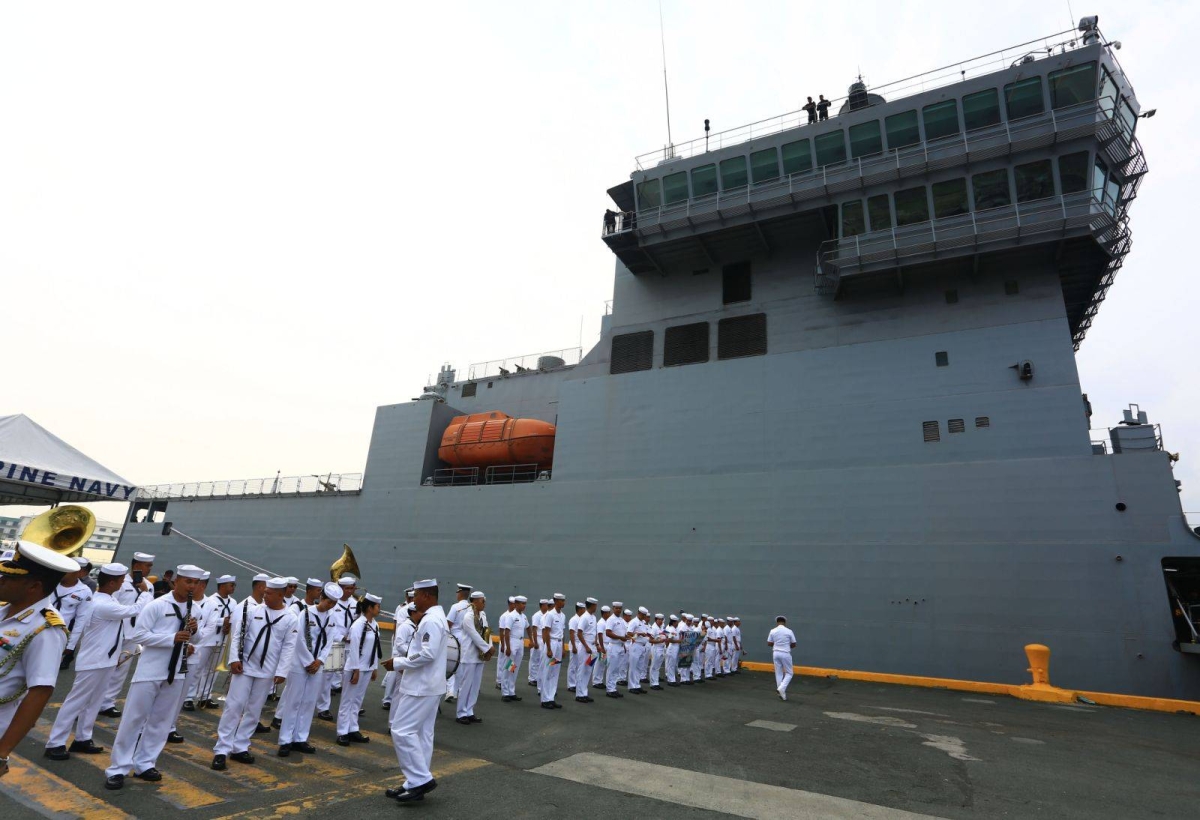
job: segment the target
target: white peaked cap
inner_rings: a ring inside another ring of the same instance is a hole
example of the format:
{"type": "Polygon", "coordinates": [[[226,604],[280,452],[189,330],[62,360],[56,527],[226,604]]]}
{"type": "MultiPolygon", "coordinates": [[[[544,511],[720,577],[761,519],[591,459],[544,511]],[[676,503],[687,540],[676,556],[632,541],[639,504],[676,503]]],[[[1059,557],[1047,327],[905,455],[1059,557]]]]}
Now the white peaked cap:
{"type": "Polygon", "coordinates": [[[357,579],[352,575],[344,575],[336,582],[341,586],[357,586],[357,579]]]}
{"type": "Polygon", "coordinates": [[[473,600],[485,599],[485,593],[479,590],[476,590],[471,593],[469,597],[473,600]]]}
{"type": "Polygon", "coordinates": [[[267,580],[267,588],[272,589],[284,589],[288,584],[287,579],[282,577],[275,577],[267,580]]]}
{"type": "Polygon", "coordinates": [[[527,596],[519,595],[515,597],[514,601],[518,603],[526,603],[528,599],[527,600],[527,596]]]}
{"type": "Polygon", "coordinates": [[[428,588],[435,588],[439,585],[436,579],[424,579],[414,583],[414,591],[416,590],[428,588]]]}
{"type": "Polygon", "coordinates": [[[271,576],[265,573],[259,573],[254,575],[252,579],[252,583],[267,582],[271,580],[271,576]]]}
{"type": "Polygon", "coordinates": [[[125,565],[118,563],[110,563],[101,566],[100,573],[104,575],[118,577],[123,576],[128,573],[128,569],[125,565]]]}
{"type": "Polygon", "coordinates": [[[236,583],[236,576],[227,574],[219,577],[217,580],[218,585],[229,583],[236,583]]]}
{"type": "Polygon", "coordinates": [[[343,591],[339,585],[331,581],[323,585],[322,590],[324,596],[336,601],[340,599],[343,591]]]}
{"type": "Polygon", "coordinates": [[[0,552],[0,561],[8,561],[12,559],[15,554],[15,550],[8,549],[0,552]]]}
{"type": "Polygon", "coordinates": [[[456,584],[458,590],[466,591],[470,592],[473,588],[472,585],[461,583],[456,584]]]}
{"type": "Polygon", "coordinates": [[[363,599],[371,603],[380,604],[382,600],[381,597],[370,593],[365,593],[363,599]]]}
{"type": "Polygon", "coordinates": [[[133,556],[133,560],[139,562],[152,562],[155,560],[155,556],[151,554],[140,552],[135,552],[133,556]]]}
{"type": "Polygon", "coordinates": [[[321,579],[315,578],[308,578],[306,581],[306,587],[323,587],[324,583],[321,579]]]}
{"type": "Polygon", "coordinates": [[[195,565],[185,564],[179,565],[176,569],[176,576],[191,579],[201,579],[205,571],[195,565]]]}

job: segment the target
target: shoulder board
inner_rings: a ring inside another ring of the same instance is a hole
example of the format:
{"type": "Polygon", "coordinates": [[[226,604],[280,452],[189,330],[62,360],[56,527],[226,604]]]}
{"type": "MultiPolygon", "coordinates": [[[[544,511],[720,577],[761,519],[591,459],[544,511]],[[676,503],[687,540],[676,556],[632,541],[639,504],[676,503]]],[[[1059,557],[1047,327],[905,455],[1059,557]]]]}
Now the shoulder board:
{"type": "Polygon", "coordinates": [[[51,608],[41,609],[41,613],[45,619],[47,624],[52,627],[66,629],[65,624],[58,612],[51,608]]]}

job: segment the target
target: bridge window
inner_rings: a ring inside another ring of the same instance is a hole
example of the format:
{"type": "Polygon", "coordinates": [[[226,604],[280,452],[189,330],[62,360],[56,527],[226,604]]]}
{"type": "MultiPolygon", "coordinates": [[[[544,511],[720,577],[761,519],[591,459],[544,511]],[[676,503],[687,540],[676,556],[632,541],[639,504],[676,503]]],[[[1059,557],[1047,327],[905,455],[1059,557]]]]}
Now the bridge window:
{"type": "Polygon", "coordinates": [[[664,351],[664,366],[676,366],[709,361],[709,324],[705,322],[696,323],[666,328],[665,332],[664,351]]]}
{"type": "Polygon", "coordinates": [[[885,194],[868,197],[868,212],[871,232],[890,229],[892,225],[889,197],[885,194]]]}
{"type": "Polygon", "coordinates": [[[993,88],[964,96],[962,101],[965,128],[968,132],[997,124],[1001,121],[998,92],[993,88]]]}
{"type": "Polygon", "coordinates": [[[969,209],[966,178],[960,178],[934,183],[932,187],[932,193],[935,218],[943,218],[968,213],[969,209]]]}
{"type": "Polygon", "coordinates": [[[1068,194],[1086,191],[1088,187],[1088,173],[1089,155],[1087,151],[1060,156],[1058,160],[1060,185],[1063,194],[1068,194]]]}
{"type": "Polygon", "coordinates": [[[972,185],[974,197],[975,210],[979,211],[1011,205],[1011,195],[1007,168],[999,170],[977,174],[972,177],[972,185]]]}
{"type": "Polygon", "coordinates": [[[652,367],[653,357],[653,330],[612,336],[610,363],[610,374],[616,374],[648,370],[652,367]]]}
{"type": "Polygon", "coordinates": [[[717,193],[718,187],[716,165],[710,164],[696,168],[691,171],[691,183],[694,198],[717,193]]]}
{"type": "Polygon", "coordinates": [[[746,159],[743,155],[726,159],[720,163],[721,184],[722,190],[728,190],[746,186],[748,181],[746,159]]]}
{"type": "Polygon", "coordinates": [[[1021,203],[1049,198],[1055,195],[1053,172],[1050,160],[1046,159],[1013,167],[1014,173],[1017,203],[1021,203]]]}
{"type": "Polygon", "coordinates": [[[723,319],[718,321],[718,359],[728,359],[748,356],[763,355],[767,352],[766,315],[761,313],[745,316],[723,319]]]}
{"type": "Polygon", "coordinates": [[[657,208],[661,204],[660,187],[660,183],[658,179],[650,179],[639,183],[637,188],[639,209],[646,210],[644,209],[657,208]]]}
{"type": "Polygon", "coordinates": [[[1106,67],[1100,66],[1101,78],[1098,98],[1101,102],[1101,109],[1106,116],[1111,118],[1115,110],[1117,100],[1119,93],[1119,88],[1106,67]]]}
{"type": "Polygon", "coordinates": [[[808,140],[804,139],[783,145],[781,150],[782,152],[783,172],[788,175],[810,171],[813,167],[811,148],[808,140]]]}
{"type": "Polygon", "coordinates": [[[920,142],[920,137],[916,110],[911,110],[886,117],[885,122],[888,149],[893,151],[920,142]]]}
{"type": "Polygon", "coordinates": [[[865,233],[866,229],[864,218],[863,204],[861,199],[842,203],[841,208],[841,229],[843,238],[865,233]]]}
{"type": "Polygon", "coordinates": [[[723,304],[731,304],[750,300],[752,293],[751,265],[748,260],[723,266],[722,271],[722,278],[723,304]]]}
{"type": "Polygon", "coordinates": [[[955,98],[942,102],[927,106],[922,109],[926,140],[932,140],[960,133],[957,105],[955,98]]]}
{"type": "Polygon", "coordinates": [[[1120,118],[1124,123],[1131,138],[1137,125],[1137,116],[1133,111],[1132,107],[1126,98],[1122,96],[1117,106],[1117,112],[1120,118]]]}
{"type": "Polygon", "coordinates": [[[750,156],[752,178],[754,183],[759,183],[779,178],[779,169],[777,151],[776,147],[766,149],[754,152],[750,156]]]}
{"type": "Polygon", "coordinates": [[[1044,111],[1044,102],[1041,77],[1035,76],[1004,85],[1007,116],[1009,121],[1039,114],[1044,111]]]}
{"type": "Polygon", "coordinates": [[[901,226],[929,221],[929,212],[926,187],[921,186],[914,188],[898,191],[894,194],[896,225],[901,226]]]}
{"type": "Polygon", "coordinates": [[[1086,63],[1050,72],[1048,76],[1052,109],[1057,109],[1095,99],[1096,79],[1096,61],[1086,63]]]}
{"type": "Polygon", "coordinates": [[[879,121],[871,121],[849,127],[851,158],[858,158],[882,153],[882,142],[880,125],[879,121]]]}
{"type": "Polygon", "coordinates": [[[663,178],[663,196],[665,204],[669,205],[688,200],[688,191],[687,172],[680,172],[668,175],[663,178]]]}
{"type": "Polygon", "coordinates": [[[835,132],[821,135],[815,138],[816,160],[818,166],[824,166],[844,162],[846,158],[845,137],[844,132],[840,130],[835,132]]]}
{"type": "Polygon", "coordinates": [[[1115,207],[1120,195],[1120,183],[1098,156],[1095,161],[1092,191],[1093,195],[1098,200],[1111,212],[1115,207]]]}

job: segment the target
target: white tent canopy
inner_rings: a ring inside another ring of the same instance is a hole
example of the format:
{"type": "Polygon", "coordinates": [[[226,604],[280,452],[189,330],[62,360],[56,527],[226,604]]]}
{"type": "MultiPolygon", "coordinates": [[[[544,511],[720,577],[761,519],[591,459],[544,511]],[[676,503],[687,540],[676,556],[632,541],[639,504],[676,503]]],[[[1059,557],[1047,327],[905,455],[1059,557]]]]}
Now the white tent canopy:
{"type": "Polygon", "coordinates": [[[25,504],[32,505],[63,502],[104,501],[130,502],[136,497],[137,487],[51,433],[23,414],[0,416],[0,504],[25,504]]]}

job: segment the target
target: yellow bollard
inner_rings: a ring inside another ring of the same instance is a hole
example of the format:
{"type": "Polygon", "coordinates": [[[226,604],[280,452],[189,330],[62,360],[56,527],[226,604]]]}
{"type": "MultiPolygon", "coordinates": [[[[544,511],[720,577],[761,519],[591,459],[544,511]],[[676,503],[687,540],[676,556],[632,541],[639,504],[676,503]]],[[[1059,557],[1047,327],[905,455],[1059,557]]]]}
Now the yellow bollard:
{"type": "Polygon", "coordinates": [[[1033,680],[1032,686],[1045,687],[1050,687],[1049,673],[1048,669],[1049,665],[1050,650],[1047,646],[1040,644],[1030,644],[1025,646],[1025,652],[1030,665],[1027,671],[1031,672],[1033,680]]]}
{"type": "Polygon", "coordinates": [[[1029,663],[1028,670],[1032,676],[1032,683],[1014,688],[1014,695],[1019,698],[1041,702],[1072,703],[1077,699],[1075,692],[1054,687],[1050,684],[1049,671],[1050,649],[1043,644],[1029,644],[1024,647],[1029,663]]]}

